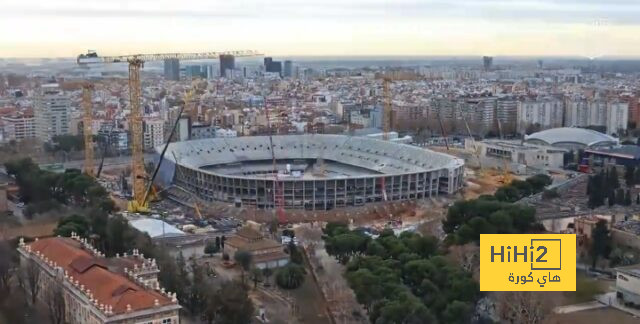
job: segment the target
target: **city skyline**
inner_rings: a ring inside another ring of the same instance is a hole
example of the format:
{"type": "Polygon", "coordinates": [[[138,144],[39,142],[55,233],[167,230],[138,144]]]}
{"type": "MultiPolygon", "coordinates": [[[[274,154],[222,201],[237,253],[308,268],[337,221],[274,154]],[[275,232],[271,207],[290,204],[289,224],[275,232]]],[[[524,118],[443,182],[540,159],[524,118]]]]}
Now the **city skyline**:
{"type": "Polygon", "coordinates": [[[521,55],[598,57],[603,56],[640,56],[640,23],[636,17],[640,14],[640,5],[631,0],[538,1],[473,0],[455,1],[429,0],[425,1],[405,0],[396,1],[360,0],[347,2],[274,0],[268,3],[254,0],[228,2],[191,0],[179,1],[98,1],[58,0],[41,3],[34,0],[8,0],[0,4],[0,28],[13,32],[0,34],[0,57],[72,57],[93,48],[106,55],[145,52],[179,52],[209,50],[255,49],[272,56],[295,55],[323,55],[338,56],[379,55],[384,56],[407,55],[521,55]]]}

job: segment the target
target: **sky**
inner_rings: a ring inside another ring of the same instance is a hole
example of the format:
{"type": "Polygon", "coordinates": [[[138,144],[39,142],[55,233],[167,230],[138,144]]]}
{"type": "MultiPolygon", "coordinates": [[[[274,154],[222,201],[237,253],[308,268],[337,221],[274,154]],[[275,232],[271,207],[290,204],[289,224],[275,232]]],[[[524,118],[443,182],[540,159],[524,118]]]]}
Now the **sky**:
{"type": "Polygon", "coordinates": [[[252,49],[273,56],[325,55],[346,56],[446,55],[573,56],[640,56],[640,0],[323,0],[27,0],[0,0],[0,57],[74,57],[91,49],[103,55],[117,55],[141,53],[213,51],[252,49]]]}

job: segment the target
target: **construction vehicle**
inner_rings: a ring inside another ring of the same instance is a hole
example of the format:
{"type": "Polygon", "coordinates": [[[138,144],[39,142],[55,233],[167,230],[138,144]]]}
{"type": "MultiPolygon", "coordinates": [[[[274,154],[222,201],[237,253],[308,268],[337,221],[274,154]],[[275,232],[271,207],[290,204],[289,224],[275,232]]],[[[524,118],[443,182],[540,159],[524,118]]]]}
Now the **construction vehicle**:
{"type": "Polygon", "coordinates": [[[141,94],[140,72],[143,67],[145,62],[169,59],[188,60],[211,59],[218,59],[222,55],[232,55],[236,57],[242,57],[259,56],[260,54],[255,51],[237,51],[215,52],[189,53],[145,54],[140,54],[117,56],[100,56],[94,51],[90,51],[86,54],[79,55],[76,62],[81,65],[96,64],[128,63],[129,79],[130,111],[129,122],[131,130],[132,160],[132,199],[129,203],[129,210],[136,212],[147,212],[148,210],[146,199],[149,193],[145,189],[145,175],[143,151],[143,130],[142,111],[140,106],[141,94]]]}

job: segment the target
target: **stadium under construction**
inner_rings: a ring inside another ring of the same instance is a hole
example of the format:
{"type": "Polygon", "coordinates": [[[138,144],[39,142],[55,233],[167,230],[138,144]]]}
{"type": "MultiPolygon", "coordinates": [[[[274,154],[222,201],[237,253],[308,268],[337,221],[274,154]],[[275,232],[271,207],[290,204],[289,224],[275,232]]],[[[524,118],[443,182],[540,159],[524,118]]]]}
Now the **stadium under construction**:
{"type": "MultiPolygon", "coordinates": [[[[457,192],[463,185],[464,160],[444,154],[413,146],[371,138],[334,135],[309,134],[292,136],[266,136],[207,139],[170,143],[156,180],[164,187],[177,187],[194,195],[204,202],[224,202],[242,206],[253,206],[263,209],[279,206],[288,209],[327,210],[351,206],[360,206],[370,202],[420,199],[457,192]]],[[[159,156],[163,148],[159,147],[157,151],[159,156]]]]}

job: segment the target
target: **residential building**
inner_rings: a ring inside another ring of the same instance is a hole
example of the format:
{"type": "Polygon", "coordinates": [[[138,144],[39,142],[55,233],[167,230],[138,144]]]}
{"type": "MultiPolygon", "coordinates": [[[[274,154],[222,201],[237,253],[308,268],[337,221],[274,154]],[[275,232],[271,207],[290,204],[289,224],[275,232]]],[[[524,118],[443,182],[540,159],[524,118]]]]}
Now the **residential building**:
{"type": "Polygon", "coordinates": [[[591,100],[581,99],[571,99],[567,101],[565,111],[565,127],[572,127],[603,126],[606,130],[607,134],[616,134],[621,130],[626,131],[629,118],[629,103],[620,101],[591,100]]]}
{"type": "Polygon", "coordinates": [[[628,112],[629,108],[629,104],[626,102],[608,102],[607,105],[606,129],[608,134],[616,134],[621,135],[627,130],[629,113],[628,112]]]}
{"type": "Polygon", "coordinates": [[[49,142],[56,136],[69,134],[70,130],[69,124],[70,122],[70,100],[69,96],[65,95],[57,83],[42,85],[38,90],[35,98],[34,113],[35,121],[36,137],[44,142],[49,142]]]}
{"type": "Polygon", "coordinates": [[[45,303],[50,302],[45,296],[50,295],[56,285],[61,288],[64,301],[65,322],[73,324],[98,324],[107,323],[120,324],[131,323],[178,324],[180,320],[179,315],[180,307],[175,293],[171,293],[160,287],[157,278],[159,271],[155,260],[146,258],[135,249],[132,254],[109,258],[89,244],[87,239],[78,237],[74,232],[71,238],[56,237],[41,239],[27,244],[20,238],[18,250],[22,267],[35,266],[40,273],[38,283],[39,287],[38,298],[45,303]]]}
{"type": "Polygon", "coordinates": [[[560,127],[562,126],[563,120],[564,109],[562,101],[552,98],[541,98],[543,99],[528,100],[522,101],[518,103],[517,119],[518,129],[519,133],[524,133],[529,127],[534,126],[536,130],[541,130],[560,127]]]}
{"type": "Polygon", "coordinates": [[[10,116],[5,116],[1,117],[3,125],[3,131],[5,141],[16,140],[22,140],[26,138],[32,138],[36,137],[35,119],[32,114],[22,114],[18,113],[10,116]]]}
{"type": "Polygon", "coordinates": [[[145,149],[149,149],[154,148],[164,143],[164,121],[159,118],[144,118],[143,123],[144,145],[145,149]]]}
{"type": "Polygon", "coordinates": [[[98,136],[104,143],[117,152],[124,152],[128,150],[129,141],[128,140],[128,132],[123,129],[115,129],[107,127],[103,127],[98,130],[98,136]]]}

